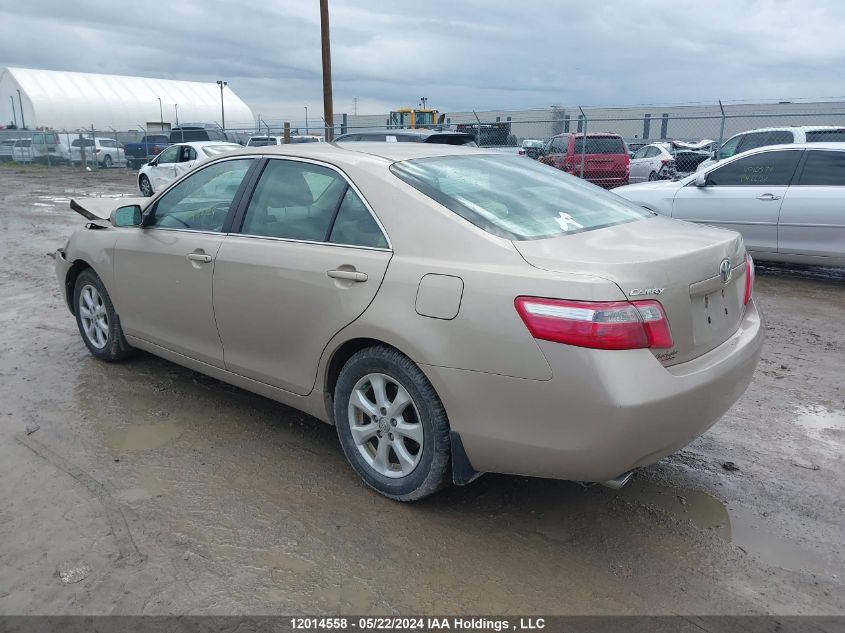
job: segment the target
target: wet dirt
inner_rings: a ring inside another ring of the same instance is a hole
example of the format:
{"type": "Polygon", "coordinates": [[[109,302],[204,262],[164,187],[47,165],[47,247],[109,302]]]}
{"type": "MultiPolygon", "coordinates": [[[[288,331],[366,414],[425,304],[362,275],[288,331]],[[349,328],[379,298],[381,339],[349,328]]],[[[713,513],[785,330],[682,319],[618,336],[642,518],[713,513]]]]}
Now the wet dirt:
{"type": "Polygon", "coordinates": [[[135,195],[133,172],[117,169],[105,172],[0,168],[0,493],[0,613],[163,614],[287,613],[688,614],[845,614],[845,533],[843,441],[845,430],[845,270],[758,266],[757,298],[767,317],[768,341],[750,389],[724,419],[684,450],[641,472],[620,492],[568,482],[490,475],[415,505],[393,503],[365,489],[345,462],[333,429],[301,413],[142,353],[114,366],[90,357],[61,298],[48,254],[85,221],[66,207],[70,197],[135,195]]]}

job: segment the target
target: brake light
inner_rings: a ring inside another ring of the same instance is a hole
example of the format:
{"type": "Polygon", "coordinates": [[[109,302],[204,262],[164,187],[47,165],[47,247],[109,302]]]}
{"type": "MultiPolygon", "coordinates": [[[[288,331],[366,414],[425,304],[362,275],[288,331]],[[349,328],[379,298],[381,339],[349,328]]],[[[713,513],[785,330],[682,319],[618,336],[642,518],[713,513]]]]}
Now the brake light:
{"type": "Polygon", "coordinates": [[[755,275],[754,265],[752,257],[748,254],[746,254],[746,281],[744,299],[744,305],[747,305],[750,301],[752,297],[755,275]]]}
{"type": "Polygon", "coordinates": [[[586,302],[528,297],[518,297],[515,301],[515,307],[534,338],[588,348],[614,350],[650,348],[672,348],[673,341],[668,321],[660,303],[653,300],[636,301],[586,302]]]}
{"type": "Polygon", "coordinates": [[[98,148],[97,148],[94,150],[95,154],[99,154],[101,150],[98,148]]]}
{"type": "Polygon", "coordinates": [[[674,163],[674,160],[670,159],[662,159],[661,162],[663,166],[668,166],[674,163]]]}
{"type": "Polygon", "coordinates": [[[156,155],[161,152],[161,148],[157,146],[153,146],[152,148],[152,152],[155,156],[156,155]]]}

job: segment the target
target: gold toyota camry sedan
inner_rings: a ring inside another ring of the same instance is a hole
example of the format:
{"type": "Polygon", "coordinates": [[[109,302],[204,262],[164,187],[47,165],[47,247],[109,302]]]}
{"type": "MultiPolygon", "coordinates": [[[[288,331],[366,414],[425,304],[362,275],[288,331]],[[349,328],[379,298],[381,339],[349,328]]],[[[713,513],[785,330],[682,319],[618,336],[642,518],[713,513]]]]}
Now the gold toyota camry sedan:
{"type": "Polygon", "coordinates": [[[623,485],[632,470],[680,449],[715,423],[745,391],[759,358],[765,329],[753,296],[753,266],[739,233],[660,217],[594,185],[532,160],[478,149],[408,143],[354,143],[249,148],[205,162],[149,199],[75,199],[70,206],[90,220],[55,254],[58,279],[86,347],[101,361],[117,361],[137,348],[294,407],[336,426],[341,447],[352,467],[370,487],[395,500],[417,500],[452,482],[463,485],[486,471],[623,485]]]}

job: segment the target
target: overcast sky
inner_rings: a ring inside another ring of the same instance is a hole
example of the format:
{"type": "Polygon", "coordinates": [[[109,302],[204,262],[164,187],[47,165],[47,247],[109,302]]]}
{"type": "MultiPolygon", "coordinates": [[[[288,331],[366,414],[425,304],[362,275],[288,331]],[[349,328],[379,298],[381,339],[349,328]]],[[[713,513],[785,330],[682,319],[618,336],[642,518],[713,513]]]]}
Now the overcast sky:
{"type": "MultiPolygon", "coordinates": [[[[429,105],[442,111],[546,107],[552,105],[666,104],[726,100],[836,97],[844,94],[845,42],[845,0],[705,0],[693,3],[669,0],[563,1],[330,0],[335,112],[351,112],[357,96],[359,113],[379,113],[429,97],[429,105]]],[[[205,81],[225,80],[264,119],[301,118],[307,105],[313,117],[322,111],[319,0],[179,0],[135,2],[108,0],[29,0],[3,3],[0,13],[0,65],[146,76],[205,81]]]]}

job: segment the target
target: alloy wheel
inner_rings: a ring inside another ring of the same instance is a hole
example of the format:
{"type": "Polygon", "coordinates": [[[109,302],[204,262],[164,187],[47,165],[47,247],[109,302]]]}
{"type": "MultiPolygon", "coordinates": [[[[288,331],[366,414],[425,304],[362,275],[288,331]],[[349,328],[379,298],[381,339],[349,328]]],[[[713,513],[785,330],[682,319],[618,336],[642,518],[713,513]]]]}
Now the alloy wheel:
{"type": "Polygon", "coordinates": [[[349,425],[354,442],[367,464],[380,475],[391,478],[407,477],[416,467],[422,455],[424,432],[417,407],[409,393],[399,382],[387,375],[379,373],[370,373],[358,380],[351,393],[348,409],[349,425]]]}
{"type": "Polygon", "coordinates": [[[102,297],[93,285],[87,284],[81,289],[78,307],[84,333],[90,344],[99,349],[104,348],[108,342],[109,332],[109,324],[107,310],[102,297]]]}

